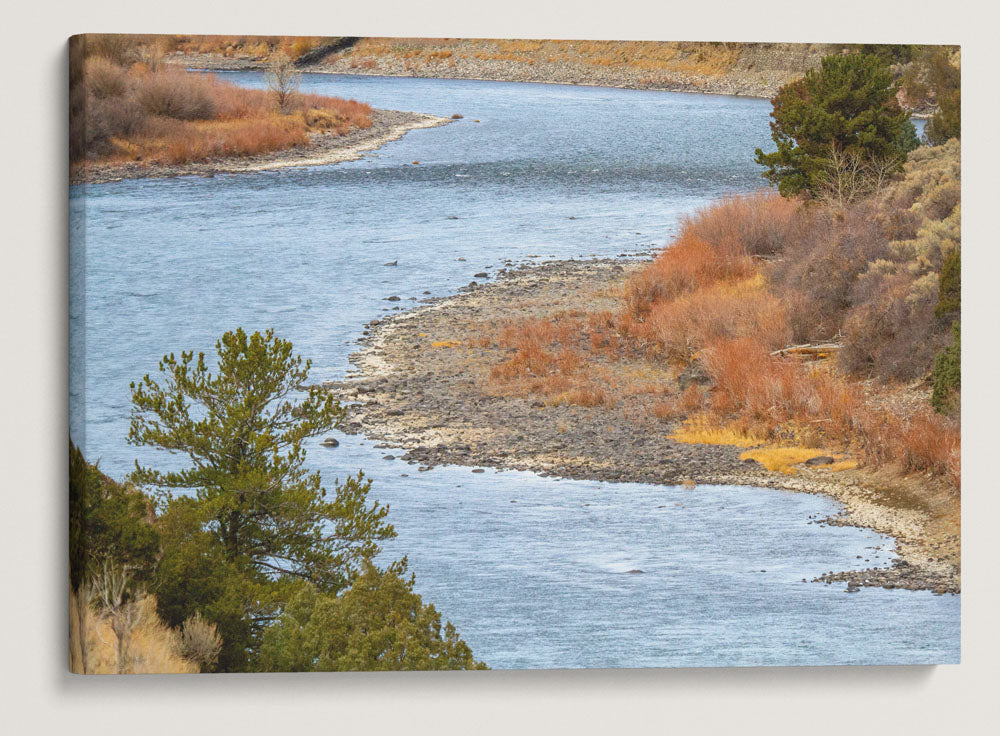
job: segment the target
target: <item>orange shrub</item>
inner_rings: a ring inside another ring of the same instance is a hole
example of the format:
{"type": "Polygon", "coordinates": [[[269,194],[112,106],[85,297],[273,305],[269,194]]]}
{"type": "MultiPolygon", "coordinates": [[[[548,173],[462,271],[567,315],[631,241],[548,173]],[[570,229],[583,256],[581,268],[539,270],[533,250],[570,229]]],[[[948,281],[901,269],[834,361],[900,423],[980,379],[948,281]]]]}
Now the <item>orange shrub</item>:
{"type": "Polygon", "coordinates": [[[698,238],[682,234],[673,244],[644,269],[631,277],[625,285],[624,296],[625,311],[634,316],[641,317],[649,313],[655,303],[675,298],[683,294],[725,279],[732,280],[745,279],[753,274],[754,268],[752,261],[736,242],[728,240],[718,247],[698,238]]]}
{"type": "Polygon", "coordinates": [[[716,247],[722,247],[729,242],[739,243],[749,255],[772,255],[781,251],[793,231],[803,223],[799,216],[801,206],[798,201],[785,198],[768,189],[761,189],[749,194],[726,197],[698,210],[682,222],[682,236],[696,238],[716,247]]]}
{"type": "Polygon", "coordinates": [[[784,307],[780,301],[765,290],[759,278],[733,284],[720,283],[654,306],[647,320],[647,335],[658,342],[669,358],[686,362],[697,351],[711,343],[723,339],[752,336],[771,351],[786,344],[789,337],[784,307]]]}
{"type": "MultiPolygon", "coordinates": [[[[311,94],[296,94],[292,101],[290,115],[280,115],[273,95],[265,90],[245,89],[225,82],[212,74],[193,73],[139,61],[127,69],[117,62],[121,58],[143,57],[144,46],[134,48],[114,37],[90,37],[73,45],[74,71],[71,88],[71,159],[107,157],[175,164],[223,156],[261,154],[307,143],[309,131],[322,131],[336,135],[372,126],[372,108],[365,103],[311,94]]],[[[162,44],[162,37],[149,42],[162,44]]],[[[272,46],[281,40],[274,36],[272,46]]]]}

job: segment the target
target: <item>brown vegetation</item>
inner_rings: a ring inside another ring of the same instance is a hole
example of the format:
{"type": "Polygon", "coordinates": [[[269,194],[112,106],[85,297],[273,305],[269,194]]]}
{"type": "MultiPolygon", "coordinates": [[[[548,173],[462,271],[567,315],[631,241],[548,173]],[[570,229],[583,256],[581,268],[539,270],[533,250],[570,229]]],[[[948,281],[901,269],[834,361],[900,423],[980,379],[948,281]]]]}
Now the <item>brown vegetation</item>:
{"type": "MultiPolygon", "coordinates": [[[[155,596],[143,596],[129,604],[130,626],[128,632],[128,646],[123,648],[119,636],[121,620],[109,615],[104,607],[97,605],[85,588],[81,592],[70,592],[70,670],[78,674],[175,673],[196,673],[200,671],[199,663],[195,657],[186,655],[181,632],[167,627],[157,615],[155,596]]],[[[212,625],[210,634],[217,635],[212,625]]]]}
{"type": "Polygon", "coordinates": [[[283,86],[281,100],[276,100],[274,92],[239,88],[212,75],[188,73],[159,63],[152,43],[140,43],[143,37],[89,36],[75,37],[71,52],[71,93],[70,154],[72,162],[97,161],[139,161],[164,164],[177,164],[230,156],[255,155],[306,144],[311,133],[322,132],[340,136],[353,129],[371,127],[371,108],[367,104],[336,98],[294,93],[283,86]]]}
{"type": "Polygon", "coordinates": [[[677,440],[779,448],[767,461],[785,469],[789,458],[830,452],[838,458],[837,469],[852,467],[856,460],[872,468],[892,466],[900,473],[927,472],[942,478],[957,492],[960,479],[960,435],[958,421],[932,411],[926,384],[936,352],[947,342],[951,322],[937,317],[939,271],[946,258],[959,247],[959,143],[913,153],[904,177],[865,197],[833,207],[829,203],[792,201],[767,191],[727,198],[699,211],[685,221],[674,243],[624,284],[619,311],[596,314],[566,312],[504,326],[494,340],[508,355],[491,373],[492,387],[507,392],[544,395],[550,403],[611,404],[643,394],[664,394],[658,401],[635,404],[663,421],[680,422],[677,440]],[[703,380],[679,388],[622,379],[626,359],[637,357],[671,367],[675,376],[694,370],[703,380]],[[782,350],[791,343],[823,343],[823,349],[782,350]],[[885,400],[891,396],[908,396],[905,402],[885,400]]]}

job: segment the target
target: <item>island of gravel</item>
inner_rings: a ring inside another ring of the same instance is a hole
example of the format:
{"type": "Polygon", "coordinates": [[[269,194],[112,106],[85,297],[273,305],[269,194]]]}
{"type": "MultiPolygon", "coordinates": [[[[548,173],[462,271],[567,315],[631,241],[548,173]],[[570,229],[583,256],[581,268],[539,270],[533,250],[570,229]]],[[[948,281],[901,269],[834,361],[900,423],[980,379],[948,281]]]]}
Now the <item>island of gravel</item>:
{"type": "MultiPolygon", "coordinates": [[[[670,438],[674,426],[644,410],[641,397],[612,406],[552,405],[538,398],[506,395],[489,389],[489,370],[503,359],[504,349],[481,339],[507,321],[543,316],[584,304],[593,310],[615,309],[615,295],[627,276],[643,261],[620,259],[551,261],[523,266],[506,261],[491,279],[476,280],[449,297],[427,299],[411,310],[402,311],[399,305],[385,308],[392,313],[365,326],[360,349],[350,357],[355,369],[343,380],[323,383],[347,410],[340,428],[350,434],[362,434],[386,447],[404,451],[403,458],[425,470],[441,464],[533,471],[541,475],[612,482],[637,482],[688,487],[692,493],[712,493],[712,484],[763,487],[829,495],[842,505],[842,513],[817,523],[868,528],[895,539],[897,557],[891,567],[826,573],[813,582],[845,582],[849,593],[867,585],[957,594],[960,590],[960,540],[954,526],[944,523],[928,506],[918,484],[934,482],[926,477],[901,479],[868,469],[833,472],[820,468],[799,467],[794,476],[771,471],[740,459],[741,447],[681,443],[670,438]]],[[[385,299],[395,303],[402,298],[393,294],[385,299]]]]}
{"type": "Polygon", "coordinates": [[[310,133],[308,145],[252,156],[234,156],[181,164],[161,164],[145,162],[113,162],[103,163],[87,162],[71,170],[70,184],[100,183],[142,178],[165,178],[181,176],[206,176],[258,172],[294,167],[306,167],[332,164],[360,159],[367,153],[402,137],[411,130],[440,126],[449,123],[451,119],[420,113],[375,108],[372,112],[372,125],[365,129],[356,129],[344,135],[337,135],[326,132],[310,133]]]}

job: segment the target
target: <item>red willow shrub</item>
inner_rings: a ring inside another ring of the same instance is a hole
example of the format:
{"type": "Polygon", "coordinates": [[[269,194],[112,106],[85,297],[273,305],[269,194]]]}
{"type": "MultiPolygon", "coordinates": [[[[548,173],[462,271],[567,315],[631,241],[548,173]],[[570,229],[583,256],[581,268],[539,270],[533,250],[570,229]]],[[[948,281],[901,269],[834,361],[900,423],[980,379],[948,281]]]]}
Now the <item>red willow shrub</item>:
{"type": "MultiPolygon", "coordinates": [[[[927,326],[933,317],[934,300],[915,298],[915,279],[904,270],[892,279],[883,278],[870,266],[893,252],[880,222],[885,216],[869,201],[838,213],[785,200],[774,193],[758,193],[724,199],[701,210],[683,222],[678,240],[626,283],[622,308],[614,324],[628,337],[637,338],[651,357],[665,358],[683,366],[696,359],[711,379],[710,390],[688,388],[682,397],[659,402],[650,411],[664,420],[703,413],[746,434],[776,441],[826,445],[855,453],[871,465],[893,464],[905,472],[932,472],[958,484],[960,438],[957,424],[926,409],[904,415],[869,405],[859,387],[828,362],[810,364],[772,354],[790,341],[826,340],[844,334],[842,367],[887,378],[914,377],[940,346],[927,326]],[[752,256],[766,256],[765,264],[752,256]]],[[[953,200],[950,188],[937,197],[947,204],[953,200]]]]}
{"type": "Polygon", "coordinates": [[[71,160],[78,162],[86,159],[135,160],[174,164],[232,155],[257,155],[307,143],[311,131],[342,135],[354,129],[371,127],[371,106],[355,101],[310,94],[296,94],[286,115],[279,114],[273,95],[265,90],[244,89],[220,80],[213,74],[190,73],[161,64],[154,66],[138,60],[126,68],[120,60],[142,58],[141,48],[119,47],[113,38],[106,42],[76,44],[72,50],[75,71],[71,80],[71,160]],[[110,43],[110,55],[96,53],[110,43]]]}

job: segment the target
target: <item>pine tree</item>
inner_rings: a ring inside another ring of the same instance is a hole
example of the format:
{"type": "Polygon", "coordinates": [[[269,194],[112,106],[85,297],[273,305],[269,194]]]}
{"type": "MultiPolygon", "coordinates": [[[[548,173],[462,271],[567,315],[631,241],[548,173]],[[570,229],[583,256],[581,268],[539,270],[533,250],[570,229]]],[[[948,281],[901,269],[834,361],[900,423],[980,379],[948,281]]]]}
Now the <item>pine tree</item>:
{"type": "Polygon", "coordinates": [[[920,145],[908,113],[899,106],[896,97],[898,86],[885,62],[874,55],[853,53],[823,57],[820,68],[809,70],[803,78],[782,87],[773,99],[771,130],[777,150],[769,154],[756,148],[756,162],[768,168],[763,176],[778,186],[782,195],[791,196],[807,191],[814,192],[822,187],[829,172],[831,151],[866,162],[891,163],[894,169],[901,170],[907,153],[920,145]]]}
{"type": "Polygon", "coordinates": [[[307,383],[310,362],[293,355],[291,343],[275,338],[272,331],[249,335],[241,329],[224,334],[216,345],[218,370],[211,374],[204,353],[183,352],[178,360],[172,353],[159,361],[160,383],[148,376],[131,385],[133,406],[128,441],[186,455],[191,465],[183,470],[163,471],[137,466],[132,481],[158,490],[163,512],[164,552],[161,569],[172,573],[159,589],[161,612],[172,626],[198,611],[219,625],[225,646],[219,668],[240,670],[248,665],[245,653],[254,649],[256,638],[298,586],[309,584],[333,595],[349,586],[363,565],[380,551],[379,543],[396,535],[384,518],[389,508],[368,500],[370,484],[361,473],[337,486],[332,500],[328,500],[319,473],[306,471],[304,441],[337,426],[344,413],[330,394],[307,383]]]}

